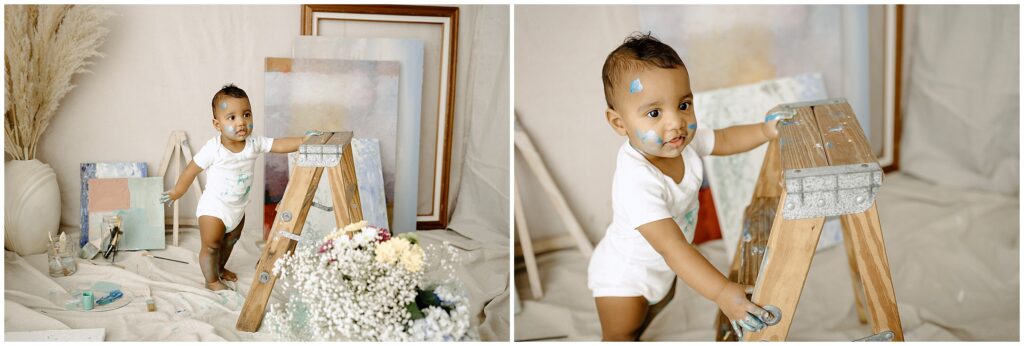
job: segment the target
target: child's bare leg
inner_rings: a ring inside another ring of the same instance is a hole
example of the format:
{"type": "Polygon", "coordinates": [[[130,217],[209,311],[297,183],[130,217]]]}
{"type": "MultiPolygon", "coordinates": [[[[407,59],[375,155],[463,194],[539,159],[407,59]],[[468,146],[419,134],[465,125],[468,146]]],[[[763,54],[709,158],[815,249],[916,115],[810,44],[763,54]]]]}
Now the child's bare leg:
{"type": "Polygon", "coordinates": [[[237,281],[237,275],[224,267],[229,258],[235,244],[239,238],[245,221],[245,216],[243,215],[242,219],[237,227],[227,234],[225,236],[222,241],[221,252],[219,266],[220,278],[221,278],[227,281],[237,281]]]}
{"type": "Polygon", "coordinates": [[[199,255],[199,259],[200,267],[205,279],[206,288],[214,291],[228,289],[228,287],[219,281],[219,266],[221,246],[224,236],[225,226],[221,219],[211,216],[203,215],[199,217],[199,225],[202,242],[199,255]]]}
{"type": "Polygon", "coordinates": [[[596,297],[595,299],[601,325],[602,337],[602,341],[636,341],[640,335],[648,310],[648,301],[640,296],[635,297],[596,297]]]}

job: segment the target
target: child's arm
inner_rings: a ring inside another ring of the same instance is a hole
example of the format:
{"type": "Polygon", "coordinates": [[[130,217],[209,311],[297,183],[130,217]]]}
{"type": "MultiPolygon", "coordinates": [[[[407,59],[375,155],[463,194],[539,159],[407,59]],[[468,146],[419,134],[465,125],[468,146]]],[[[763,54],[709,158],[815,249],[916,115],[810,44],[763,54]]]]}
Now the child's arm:
{"type": "Polygon", "coordinates": [[[194,161],[190,161],[180,176],[174,187],[170,190],[164,192],[161,197],[160,201],[165,204],[169,204],[184,195],[195,178],[203,169],[196,165],[194,161]]]}
{"type": "Polygon", "coordinates": [[[637,228],[643,236],[663,258],[676,275],[701,295],[717,304],[730,321],[743,322],[750,325],[743,328],[753,331],[759,330],[765,326],[758,318],[750,319],[748,313],[756,317],[765,316],[765,310],[746,299],[746,286],[730,281],[724,276],[702,255],[687,241],[675,222],[671,218],[667,218],[645,224],[637,228]]]}
{"type": "Polygon", "coordinates": [[[730,155],[748,151],[772,139],[777,138],[779,134],[776,125],[780,119],[776,119],[757,124],[739,125],[713,131],[715,135],[714,147],[712,151],[712,155],[730,155]]]}
{"type": "Polygon", "coordinates": [[[302,143],[311,136],[324,134],[320,131],[316,130],[308,130],[303,137],[298,137],[278,138],[273,141],[270,152],[275,153],[290,153],[298,150],[302,143]]]}

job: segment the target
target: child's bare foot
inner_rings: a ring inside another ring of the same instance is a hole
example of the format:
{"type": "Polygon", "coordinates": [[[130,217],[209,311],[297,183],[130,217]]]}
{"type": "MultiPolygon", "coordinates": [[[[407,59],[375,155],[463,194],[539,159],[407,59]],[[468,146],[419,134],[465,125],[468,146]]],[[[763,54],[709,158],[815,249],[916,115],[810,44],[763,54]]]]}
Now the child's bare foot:
{"type": "Polygon", "coordinates": [[[207,288],[212,291],[227,290],[230,288],[223,283],[218,280],[218,281],[210,283],[206,283],[206,288],[207,288]]]}
{"type": "Polygon", "coordinates": [[[237,275],[234,273],[224,268],[220,268],[220,278],[226,281],[230,281],[234,282],[237,281],[237,275]]]}

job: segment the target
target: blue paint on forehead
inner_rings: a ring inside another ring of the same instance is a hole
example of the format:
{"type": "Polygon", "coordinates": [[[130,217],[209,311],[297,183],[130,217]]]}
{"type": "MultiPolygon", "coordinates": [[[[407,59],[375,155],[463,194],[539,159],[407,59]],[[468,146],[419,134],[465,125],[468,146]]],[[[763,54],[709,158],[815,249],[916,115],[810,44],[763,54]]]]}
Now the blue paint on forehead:
{"type": "Polygon", "coordinates": [[[639,78],[637,78],[632,81],[630,85],[630,94],[631,94],[643,91],[643,86],[639,78]]]}

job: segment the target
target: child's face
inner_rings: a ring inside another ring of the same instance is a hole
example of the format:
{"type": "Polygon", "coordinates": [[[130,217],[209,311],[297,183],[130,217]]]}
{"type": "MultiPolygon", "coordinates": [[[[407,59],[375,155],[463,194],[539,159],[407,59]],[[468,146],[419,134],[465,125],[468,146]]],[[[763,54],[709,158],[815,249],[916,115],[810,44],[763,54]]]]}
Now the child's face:
{"type": "Polygon", "coordinates": [[[649,157],[674,158],[679,157],[684,147],[691,141],[696,129],[696,119],[693,107],[693,95],[691,90],[687,71],[682,67],[668,69],[653,67],[638,73],[626,74],[619,85],[614,86],[614,109],[608,109],[605,113],[610,124],[617,133],[628,136],[630,143],[649,157]]]}
{"type": "Polygon", "coordinates": [[[253,132],[253,123],[252,112],[248,98],[237,98],[226,96],[219,99],[215,107],[213,125],[225,137],[234,141],[243,141],[253,132]]]}

